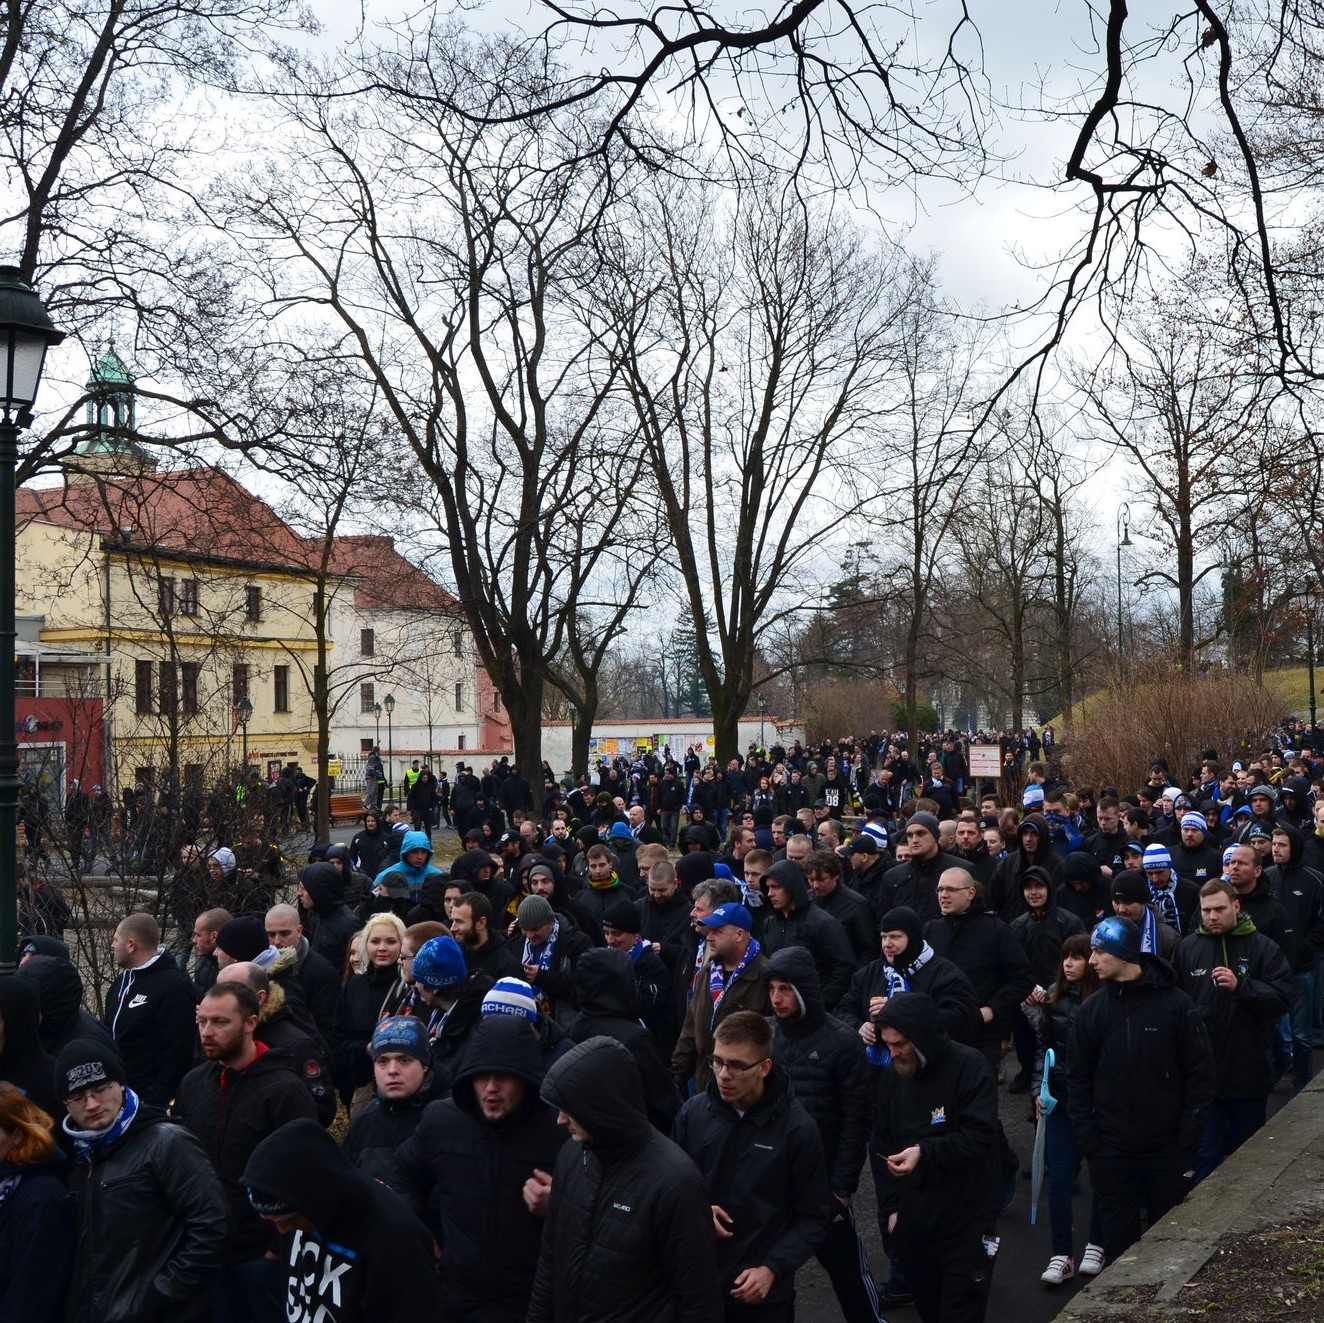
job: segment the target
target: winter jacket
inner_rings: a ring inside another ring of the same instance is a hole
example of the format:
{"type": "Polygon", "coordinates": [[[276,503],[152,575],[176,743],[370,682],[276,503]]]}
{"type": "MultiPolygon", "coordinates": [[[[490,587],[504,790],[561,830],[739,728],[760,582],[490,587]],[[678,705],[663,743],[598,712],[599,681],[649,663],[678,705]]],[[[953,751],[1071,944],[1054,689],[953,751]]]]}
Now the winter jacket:
{"type": "Polygon", "coordinates": [[[705,1089],[712,1077],[709,1061],[712,1051],[714,1030],[726,1016],[738,1010],[752,1010],[764,1016],[772,1014],[767,992],[767,958],[761,950],[731,983],[715,1009],[711,998],[706,965],[699,969],[671,1063],[672,1074],[684,1095],[689,1078],[693,1077],[697,1091],[705,1089]]]}
{"type": "Polygon", "coordinates": [[[255,1039],[272,1049],[279,1049],[288,1059],[295,1075],[305,1087],[314,1104],[319,1121],[328,1127],[335,1118],[337,1107],[332,1060],[326,1044],[306,1023],[297,1018],[286,1004],[284,990],[279,983],[273,981],[260,1011],[255,1039]]]}
{"type": "Polygon", "coordinates": [[[430,1235],[398,1194],[357,1172],[334,1139],[311,1120],[291,1121],[257,1146],[243,1173],[242,1182],[270,1200],[293,1208],[314,1224],[314,1231],[295,1230],[286,1237],[285,1317],[328,1323],[383,1323],[387,1320],[434,1319],[443,1316],[430,1235]]]}
{"type": "Polygon", "coordinates": [[[63,1112],[55,1093],[54,1060],[43,1050],[39,1033],[41,1002],[39,987],[33,980],[13,974],[0,977],[0,1079],[18,1087],[50,1116],[59,1117],[63,1112]]]}
{"type": "Polygon", "coordinates": [[[941,914],[937,903],[936,887],[938,878],[942,872],[953,866],[954,861],[950,855],[940,851],[928,861],[913,858],[896,865],[887,871],[882,880],[876,908],[879,916],[898,906],[906,906],[916,911],[923,922],[935,919],[941,914]]]}
{"type": "Polygon", "coordinates": [[[1210,881],[1221,877],[1221,853],[1207,843],[1193,849],[1188,848],[1180,840],[1169,847],[1173,871],[1182,880],[1192,883],[1198,888],[1210,881]]]}
{"type": "Polygon", "coordinates": [[[303,1002],[320,1034],[329,1045],[332,1040],[335,1021],[335,1011],[342,985],[336,969],[323,956],[312,950],[308,937],[301,936],[298,943],[296,960],[292,972],[302,994],[303,1002]]]}
{"type": "MultiPolygon", "coordinates": [[[[1300,935],[1294,928],[1291,915],[1275,896],[1268,871],[1262,873],[1254,889],[1246,895],[1237,893],[1242,913],[1251,916],[1257,931],[1277,944],[1291,963],[1295,963],[1301,951],[1300,935]]],[[[1199,925],[1199,913],[1197,905],[1194,924],[1183,928],[1184,932],[1194,931],[1199,925]]]]}
{"type": "Polygon", "coordinates": [[[949,1231],[993,1220],[1001,1200],[1001,1169],[996,1086],[985,1056],[975,1048],[950,1041],[942,1028],[935,1003],[923,994],[903,993],[891,999],[880,1015],[881,1023],[906,1038],[915,1047],[920,1069],[913,1079],[904,1078],[891,1066],[880,1073],[874,1116],[875,1153],[884,1158],[917,1144],[921,1152],[917,1168],[907,1176],[893,1177],[883,1165],[879,1188],[879,1219],[895,1211],[898,1224],[910,1234],[949,1231]]]}
{"type": "Polygon", "coordinates": [[[527,1323],[722,1323],[725,1298],[718,1276],[709,1192],[690,1158],[648,1124],[638,1072],[629,1053],[619,1043],[598,1036],[578,1045],[551,1067],[541,1089],[545,1103],[570,1115],[588,1134],[585,1143],[567,1142],[557,1156],[527,1323]]]}
{"type": "Polygon", "coordinates": [[[372,1081],[372,1064],[366,1050],[379,1021],[394,1010],[402,989],[399,967],[395,965],[380,967],[369,965],[365,972],[352,976],[342,988],[337,1006],[331,1047],[336,1087],[346,1098],[359,1087],[372,1081]]]}
{"type": "Polygon", "coordinates": [[[470,972],[481,972],[495,982],[504,977],[523,978],[523,971],[513,945],[499,932],[491,931],[487,941],[480,949],[464,944],[463,949],[466,965],[470,972]]]}
{"type": "Polygon", "coordinates": [[[1272,1089],[1278,1076],[1273,1060],[1276,1020],[1291,1008],[1291,969],[1283,952],[1269,939],[1256,931],[1253,919],[1244,914],[1231,934],[1215,936],[1203,928],[1183,939],[1175,960],[1179,986],[1187,993],[1204,1022],[1213,1053],[1217,1076],[1216,1097],[1265,1097],[1272,1089]],[[1228,967],[1238,976],[1235,990],[1220,989],[1212,980],[1213,968],[1228,967]]]}
{"type": "Polygon", "coordinates": [[[1042,1048],[1054,1050],[1054,1062],[1049,1078],[1049,1092],[1064,1109],[1067,1098],[1071,1035],[1075,1020],[1086,999],[1082,995],[1082,984],[1066,984],[1064,995],[1046,1003],[1039,1021],[1038,1040],[1042,1048]]]}
{"type": "Polygon", "coordinates": [[[845,931],[854,956],[854,965],[858,966],[874,958],[879,948],[879,938],[876,917],[868,900],[859,892],[840,883],[827,895],[813,897],[813,903],[817,909],[835,919],[845,931]]]}
{"type": "Polygon", "coordinates": [[[537,1096],[543,1070],[537,1043],[524,1020],[494,1015],[477,1027],[450,1099],[432,1103],[396,1151],[390,1182],[428,1223],[442,1249],[440,1269],[449,1320],[491,1319],[496,1323],[523,1323],[533,1283],[544,1222],[527,1211],[522,1195],[523,1186],[536,1170],[551,1172],[568,1132],[557,1124],[556,1111],[537,1096]],[[525,1095],[514,1113],[496,1124],[485,1119],[475,1095],[474,1076],[489,1071],[512,1075],[525,1082],[525,1095]]]}
{"type": "Polygon", "coordinates": [[[18,975],[36,981],[40,998],[41,1016],[38,1032],[43,1049],[54,1060],[67,1043],[75,1039],[87,1039],[105,1045],[113,1046],[113,1040],[103,1024],[82,1007],[84,982],[76,967],[67,960],[47,955],[34,955],[19,966],[18,975]]]}
{"type": "Polygon", "coordinates": [[[677,1144],[695,1161],[703,1175],[710,1203],[720,1205],[731,1217],[732,1238],[717,1241],[717,1268],[724,1292],[729,1292],[734,1278],[746,1268],[766,1266],[776,1274],[766,1300],[774,1304],[791,1300],[796,1272],[821,1246],[835,1211],[817,1125],[794,1095],[784,1070],[775,1064],[766,1079],[762,1098],[742,1116],[721,1098],[716,1081],[686,1103],[676,1121],[674,1133],[677,1144]]]}
{"type": "Polygon", "coordinates": [[[1039,916],[1028,910],[1016,918],[1010,925],[1013,934],[1021,945],[1028,960],[1035,985],[1046,989],[1053,986],[1062,957],[1062,945],[1067,937],[1085,930],[1082,922],[1074,913],[1058,909],[1054,904],[1051,891],[1047,909],[1039,916]]]}
{"type": "Polygon", "coordinates": [[[864,1046],[858,1034],[828,1015],[816,969],[808,952],[793,946],[777,953],[769,962],[769,978],[785,980],[795,988],[803,1009],[798,1016],[776,1019],[772,1060],[785,1071],[795,1096],[817,1125],[831,1191],[841,1196],[855,1193],[871,1124],[873,1082],[866,1061],[864,1046]]]}
{"type": "Polygon", "coordinates": [[[1022,879],[1027,869],[1036,865],[1047,869],[1051,877],[1050,894],[1063,879],[1063,857],[1050,847],[1050,826],[1043,814],[1033,813],[1027,815],[1020,825],[1022,829],[1028,826],[1038,826],[1040,847],[1032,854],[1027,853],[1022,845],[1018,845],[997,861],[989,886],[989,908],[1008,924],[1026,910],[1022,887],[1022,879]]]}
{"type": "MultiPolygon", "coordinates": [[[[930,954],[922,963],[907,960],[909,952],[904,953],[896,970],[908,981],[908,990],[928,995],[937,1005],[941,1027],[953,1041],[974,1044],[983,1031],[984,1026],[972,984],[966,974],[951,961],[936,955],[925,942],[922,948],[930,954]]],[[[880,958],[855,972],[848,991],[835,1009],[836,1016],[858,1031],[859,1026],[871,1018],[871,1004],[874,998],[885,998],[889,995],[888,962],[880,958]]]]}
{"type": "Polygon", "coordinates": [[[17,1177],[18,1184],[0,1203],[0,1318],[18,1323],[59,1323],[75,1251],[71,1209],[66,1184],[66,1160],[59,1150],[45,1161],[20,1165],[0,1161],[0,1185],[17,1177]]]}
{"type": "Polygon", "coordinates": [[[460,988],[456,1001],[447,1013],[433,1012],[428,1016],[432,1035],[432,1057],[434,1068],[440,1067],[453,1077],[458,1072],[470,1038],[481,1017],[482,1001],[493,984],[486,974],[471,973],[460,988]]]}
{"type": "Polygon", "coordinates": [[[160,1108],[167,1105],[192,1062],[197,1041],[196,1018],[197,1000],[192,986],[161,946],[156,956],[138,969],[121,971],[108,991],[105,1002],[104,1023],[112,1035],[127,1072],[128,1082],[144,1102],[160,1108]]]}
{"type": "Polygon", "coordinates": [[[648,941],[658,943],[660,947],[660,957],[668,970],[674,970],[677,962],[684,952],[692,950],[694,939],[689,917],[693,904],[678,887],[670,902],[659,904],[646,895],[635,901],[641,924],[640,934],[648,941]]]}
{"type": "Polygon", "coordinates": [[[417,1130],[426,1109],[431,1103],[441,1101],[450,1093],[451,1081],[448,1072],[433,1069],[428,1071],[418,1092],[406,1099],[394,1100],[380,1094],[350,1125],[344,1144],[344,1152],[358,1171],[375,1181],[396,1186],[398,1150],[417,1130]]]}
{"type": "Polygon", "coordinates": [[[375,831],[364,828],[355,834],[348,847],[351,861],[355,868],[370,878],[374,878],[398,856],[398,834],[382,825],[375,831]]]}
{"type": "Polygon", "coordinates": [[[319,862],[300,870],[299,880],[313,902],[311,916],[316,920],[310,939],[312,950],[323,957],[337,973],[344,969],[349,941],[358,930],[359,924],[357,917],[344,903],[345,883],[342,875],[335,865],[319,862]]]}
{"type": "Polygon", "coordinates": [[[765,876],[765,884],[771,880],[784,887],[795,907],[788,913],[771,910],[764,923],[760,939],[764,953],[770,957],[778,951],[790,946],[800,946],[809,950],[819,971],[826,1000],[835,1005],[845,993],[856,964],[855,955],[845,931],[839,922],[815,905],[801,869],[788,859],[772,864],[765,876]]]}
{"type": "Polygon", "coordinates": [[[1076,1017],[1069,1045],[1068,1108],[1080,1152],[1091,1159],[1179,1163],[1192,1166],[1206,1125],[1216,1086],[1215,1064],[1203,1020],[1186,993],[1177,986],[1173,968],[1158,957],[1142,955],[1140,978],[1129,981],[1110,980],[1084,1003],[1076,1017]]]}
{"type": "Polygon", "coordinates": [[[1284,827],[1289,839],[1291,850],[1288,864],[1274,866],[1267,871],[1266,876],[1274,896],[1287,912],[1293,936],[1293,950],[1285,950],[1295,972],[1308,972],[1312,967],[1314,958],[1324,947],[1324,884],[1317,873],[1303,864],[1305,838],[1292,827],[1284,827]]]}
{"type": "MultiPolygon", "coordinates": [[[[575,967],[582,955],[594,946],[582,930],[561,923],[556,944],[549,969],[538,971],[531,980],[534,987],[545,996],[549,1004],[548,1014],[564,1027],[573,1020],[575,1012],[575,967]]],[[[517,936],[514,945],[516,957],[522,964],[524,959],[524,938],[517,936]]],[[[531,954],[530,963],[537,964],[537,958],[531,954]]]]}
{"type": "Polygon", "coordinates": [[[670,1134],[671,1126],[682,1099],[670,1074],[669,1065],[657,1041],[642,1019],[635,969],[625,953],[597,948],[583,955],[576,970],[579,1014],[566,1031],[572,1043],[580,1043],[598,1035],[618,1040],[631,1054],[639,1068],[649,1120],[663,1133],[670,1134]]]}
{"type": "Polygon", "coordinates": [[[231,1264],[257,1258],[274,1247],[277,1238],[271,1227],[258,1216],[249,1203],[241,1178],[245,1165],[259,1142],[288,1121],[304,1117],[316,1119],[317,1107],[293,1070],[292,1061],[285,1053],[257,1043],[259,1055],[245,1070],[231,1070],[217,1061],[208,1061],[191,1070],[181,1083],[171,1116],[183,1123],[200,1142],[217,1174],[231,1206],[231,1232],[222,1261],[231,1264]]]}
{"type": "Polygon", "coordinates": [[[924,936],[936,953],[949,959],[966,973],[974,989],[979,1006],[989,1006],[994,1013],[994,1019],[988,1029],[1004,1031],[1010,1026],[1012,1014],[1032,989],[1034,981],[1030,965],[1021,945],[1003,921],[985,909],[982,902],[976,897],[965,912],[946,916],[925,925],[924,936]]]}
{"type": "Polygon", "coordinates": [[[386,864],[373,880],[373,888],[384,888],[386,896],[394,900],[412,899],[416,904],[423,884],[431,878],[442,876],[442,870],[431,863],[432,847],[430,836],[424,831],[409,831],[404,833],[400,845],[398,858],[386,864]],[[427,858],[421,866],[415,867],[405,862],[405,854],[418,849],[426,850],[427,858]]]}
{"type": "Polygon", "coordinates": [[[1060,883],[1053,892],[1053,902],[1060,913],[1070,913],[1080,921],[1084,930],[1088,932],[1102,919],[1113,914],[1110,885],[1101,879],[1088,887],[1078,887],[1069,882],[1060,883]]]}
{"type": "Polygon", "coordinates": [[[1111,833],[1097,832],[1086,840],[1083,848],[1100,866],[1109,868],[1114,875],[1125,867],[1124,852],[1130,838],[1120,826],[1117,831],[1111,833]]]}
{"type": "Polygon", "coordinates": [[[193,1134],[155,1109],[143,1104],[125,1132],[89,1160],[79,1157],[72,1162],[69,1197],[76,1229],[76,1253],[64,1309],[67,1323],[202,1323],[213,1318],[212,1286],[226,1246],[229,1223],[227,1199],[208,1160],[193,1134]]]}

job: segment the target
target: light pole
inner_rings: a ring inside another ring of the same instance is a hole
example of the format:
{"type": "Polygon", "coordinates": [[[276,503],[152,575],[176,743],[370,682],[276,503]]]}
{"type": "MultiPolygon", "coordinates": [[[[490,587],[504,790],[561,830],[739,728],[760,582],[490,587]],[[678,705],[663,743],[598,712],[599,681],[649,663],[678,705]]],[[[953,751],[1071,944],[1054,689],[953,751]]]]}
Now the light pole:
{"type": "Polygon", "coordinates": [[[235,708],[236,718],[241,728],[242,742],[242,760],[246,775],[249,760],[248,747],[248,726],[253,713],[253,705],[246,695],[236,701],[235,708]]]}
{"type": "Polygon", "coordinates": [[[384,699],[384,706],[386,711],[388,723],[388,774],[387,778],[388,792],[393,800],[394,794],[393,765],[393,713],[397,704],[393,694],[388,693],[384,699]]]}
{"type": "Polygon", "coordinates": [[[764,696],[759,692],[757,699],[760,721],[760,733],[759,740],[760,752],[762,752],[765,746],[765,739],[764,726],[766,707],[764,696]]]}
{"type": "Polygon", "coordinates": [[[380,722],[383,709],[381,703],[374,703],[373,710],[375,721],[375,732],[374,747],[380,752],[380,722]]]}
{"type": "Polygon", "coordinates": [[[1130,515],[1129,504],[1123,502],[1119,508],[1117,519],[1118,538],[1117,543],[1117,654],[1118,678],[1120,683],[1122,677],[1124,664],[1124,638],[1122,584],[1122,550],[1133,545],[1129,537],[1129,527],[1130,515]]]}
{"type": "Polygon", "coordinates": [[[18,761],[15,725],[15,573],[16,551],[15,477],[19,431],[32,425],[32,412],[48,348],[60,343],[65,336],[54,327],[39,296],[23,279],[17,266],[0,265],[0,529],[0,692],[0,882],[0,972],[12,972],[17,966],[17,833],[18,761]]]}

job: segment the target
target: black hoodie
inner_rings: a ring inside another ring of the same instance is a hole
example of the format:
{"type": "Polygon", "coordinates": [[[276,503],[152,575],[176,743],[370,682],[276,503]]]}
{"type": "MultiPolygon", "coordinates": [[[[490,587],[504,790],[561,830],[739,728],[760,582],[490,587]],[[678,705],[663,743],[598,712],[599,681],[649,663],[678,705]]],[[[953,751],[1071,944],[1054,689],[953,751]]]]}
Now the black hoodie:
{"type": "Polygon", "coordinates": [[[55,1120],[64,1113],[55,1095],[54,1060],[43,1050],[39,1033],[41,998],[37,984],[30,979],[9,975],[0,977],[0,1022],[3,1026],[0,1053],[0,1080],[14,1084],[55,1120]]]}
{"type": "Polygon", "coordinates": [[[103,1025],[84,1009],[82,1003],[84,988],[83,980],[76,967],[66,960],[46,955],[32,956],[19,967],[18,975],[34,980],[38,988],[41,1006],[39,1033],[43,1049],[54,1059],[66,1044],[75,1039],[88,1039],[107,1046],[113,1046],[113,1040],[103,1025]]]}
{"type": "Polygon", "coordinates": [[[1264,873],[1275,899],[1284,907],[1291,921],[1293,939],[1285,953],[1291,962],[1294,973],[1310,972],[1315,955],[1324,949],[1324,888],[1318,875],[1302,863],[1306,838],[1295,828],[1284,824],[1274,828],[1287,834],[1290,845],[1290,856],[1287,865],[1274,865],[1264,873]]]}
{"type": "Polygon", "coordinates": [[[1001,1163],[996,1086],[984,1055],[975,1048],[951,1042],[941,1024],[936,1004],[924,994],[911,992],[893,996],[879,1016],[881,1023],[906,1038],[915,1050],[919,1071],[912,1079],[901,1076],[893,1065],[881,1073],[874,1118],[876,1151],[882,1158],[918,1144],[921,1158],[913,1173],[898,1178],[891,1175],[884,1162],[879,1187],[879,1217],[896,1212],[899,1226],[908,1233],[943,1232],[994,1219],[1001,1201],[1001,1163]]]}
{"type": "MultiPolygon", "coordinates": [[[[1063,865],[1063,881],[1055,888],[1054,899],[1059,909],[1074,914],[1081,922],[1086,931],[1091,931],[1100,920],[1113,914],[1109,881],[1103,878],[1099,859],[1084,850],[1068,854],[1063,865]],[[1079,887],[1072,883],[1083,883],[1079,887]]],[[[1112,866],[1114,876],[1123,869],[1120,862],[1112,866]]]]}
{"type": "Polygon", "coordinates": [[[818,969],[826,1001],[835,1006],[845,994],[856,965],[855,953],[843,925],[814,903],[802,869],[789,859],[772,864],[764,877],[764,885],[776,883],[783,887],[794,904],[792,912],[783,913],[771,908],[763,926],[760,942],[765,955],[771,956],[776,952],[792,945],[808,948],[818,969]]]}
{"type": "Polygon", "coordinates": [[[524,1323],[534,1277],[544,1222],[527,1211],[521,1191],[535,1170],[551,1171],[568,1134],[557,1122],[556,1110],[537,1096],[543,1073],[539,1044],[524,1018],[490,1015],[475,1028],[450,1099],[427,1105],[419,1124],[396,1152],[392,1184],[426,1217],[443,1252],[440,1267],[448,1317],[460,1320],[481,1317],[494,1323],[524,1323]],[[514,1111],[496,1123],[485,1119],[474,1091],[474,1077],[489,1072],[509,1075],[525,1082],[524,1095],[514,1111]]]}
{"type": "Polygon", "coordinates": [[[545,1102],[566,1113],[588,1134],[585,1143],[565,1143],[557,1159],[534,1286],[527,1323],[722,1323],[725,1295],[718,1278],[710,1196],[698,1171],[685,1153],[649,1125],[638,1071],[629,1053],[616,1041],[598,1036],[574,1047],[551,1067],[541,1090],[545,1102]]]}
{"type": "Polygon", "coordinates": [[[264,1199],[292,1208],[313,1225],[314,1231],[295,1230],[287,1236],[286,1316],[326,1323],[378,1323],[382,1320],[438,1318],[443,1314],[430,1235],[398,1195],[356,1171],[335,1140],[310,1119],[287,1122],[257,1146],[245,1168],[241,1182],[264,1199]]]}
{"type": "Polygon", "coordinates": [[[298,879],[312,902],[311,912],[315,922],[310,939],[312,950],[324,957],[335,971],[344,970],[349,940],[358,929],[358,917],[344,904],[345,880],[334,864],[322,862],[309,865],[299,871],[298,879]]]}

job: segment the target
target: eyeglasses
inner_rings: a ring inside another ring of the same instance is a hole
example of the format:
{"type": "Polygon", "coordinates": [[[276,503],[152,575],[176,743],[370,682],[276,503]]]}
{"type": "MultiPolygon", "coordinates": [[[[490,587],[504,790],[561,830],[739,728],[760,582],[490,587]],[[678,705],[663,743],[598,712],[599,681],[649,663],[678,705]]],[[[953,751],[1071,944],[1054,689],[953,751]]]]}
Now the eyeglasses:
{"type": "Polygon", "coordinates": [[[937,893],[942,894],[954,894],[973,889],[967,886],[945,886],[939,885],[936,889],[937,893]]]}
{"type": "Polygon", "coordinates": [[[753,1062],[748,1063],[728,1060],[715,1056],[708,1059],[714,1074],[730,1073],[736,1075],[743,1075],[761,1065],[766,1058],[761,1058],[753,1062]]]}

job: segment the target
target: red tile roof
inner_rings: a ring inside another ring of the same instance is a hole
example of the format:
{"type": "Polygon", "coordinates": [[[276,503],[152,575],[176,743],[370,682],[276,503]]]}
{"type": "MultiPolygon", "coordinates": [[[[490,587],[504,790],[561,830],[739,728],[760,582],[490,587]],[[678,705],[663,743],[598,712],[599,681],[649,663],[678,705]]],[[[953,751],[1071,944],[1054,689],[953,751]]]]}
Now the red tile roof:
{"type": "MultiPolygon", "coordinates": [[[[341,535],[335,539],[330,567],[333,573],[360,580],[355,589],[355,605],[362,609],[381,607],[410,610],[458,611],[457,600],[417,566],[395,549],[393,539],[385,534],[341,535]]],[[[316,539],[309,539],[310,549],[320,557],[321,543],[316,539]]]]}

